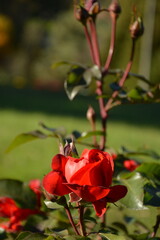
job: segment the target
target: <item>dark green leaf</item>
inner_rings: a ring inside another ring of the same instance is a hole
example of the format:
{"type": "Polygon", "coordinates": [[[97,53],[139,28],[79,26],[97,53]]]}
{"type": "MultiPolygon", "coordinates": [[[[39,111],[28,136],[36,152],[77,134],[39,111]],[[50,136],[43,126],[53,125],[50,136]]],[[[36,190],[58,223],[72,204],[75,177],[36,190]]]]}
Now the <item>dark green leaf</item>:
{"type": "Polygon", "coordinates": [[[119,91],[121,88],[117,82],[113,82],[110,84],[110,88],[114,91],[119,91]]]}
{"type": "Polygon", "coordinates": [[[144,194],[144,189],[143,189],[146,182],[146,180],[138,173],[133,173],[129,175],[127,174],[121,174],[120,179],[122,184],[123,184],[127,187],[128,191],[127,195],[122,199],[120,201],[122,204],[129,208],[133,209],[142,210],[140,209],[145,209],[146,207],[145,208],[143,204],[144,194]]]}
{"type": "Polygon", "coordinates": [[[3,197],[9,197],[14,199],[21,206],[25,208],[34,208],[36,205],[36,196],[32,190],[25,184],[21,181],[9,179],[1,179],[0,182],[0,196],[3,197]]]}
{"type": "Polygon", "coordinates": [[[145,185],[144,189],[145,191],[144,204],[149,205],[156,207],[160,207],[160,185],[152,186],[154,185],[149,183],[145,185]]]}
{"type": "Polygon", "coordinates": [[[23,133],[17,136],[16,137],[12,142],[9,147],[8,147],[6,151],[7,153],[14,149],[15,148],[25,143],[38,139],[43,139],[48,137],[47,135],[38,130],[36,130],[31,132],[25,133],[23,133]]]}

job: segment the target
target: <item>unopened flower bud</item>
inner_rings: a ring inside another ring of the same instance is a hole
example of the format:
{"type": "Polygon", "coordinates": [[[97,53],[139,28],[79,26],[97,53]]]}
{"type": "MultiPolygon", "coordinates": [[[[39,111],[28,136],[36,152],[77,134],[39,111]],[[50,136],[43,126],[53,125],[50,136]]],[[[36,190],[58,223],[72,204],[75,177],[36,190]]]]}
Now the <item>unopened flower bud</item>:
{"type": "Polygon", "coordinates": [[[75,18],[83,24],[85,25],[87,20],[89,16],[88,11],[84,8],[82,6],[78,7],[77,6],[74,8],[74,12],[75,18]]]}
{"type": "Polygon", "coordinates": [[[144,30],[144,28],[142,20],[139,16],[130,26],[129,31],[130,29],[131,38],[135,39],[139,37],[143,34],[144,30]]]}
{"type": "Polygon", "coordinates": [[[94,2],[90,9],[89,8],[89,13],[90,15],[94,15],[98,14],[100,10],[100,6],[99,2],[94,2]]]}
{"type": "Polygon", "coordinates": [[[86,116],[88,120],[92,123],[95,123],[96,118],[96,114],[94,110],[90,105],[89,108],[88,108],[86,116]]]}
{"type": "Polygon", "coordinates": [[[64,154],[65,156],[78,157],[78,153],[76,148],[73,142],[74,141],[70,142],[66,141],[66,143],[64,147],[64,154]]]}
{"type": "Polygon", "coordinates": [[[121,12],[121,7],[117,0],[113,0],[108,9],[109,11],[109,12],[113,14],[113,13],[117,15],[118,16],[121,12]]]}

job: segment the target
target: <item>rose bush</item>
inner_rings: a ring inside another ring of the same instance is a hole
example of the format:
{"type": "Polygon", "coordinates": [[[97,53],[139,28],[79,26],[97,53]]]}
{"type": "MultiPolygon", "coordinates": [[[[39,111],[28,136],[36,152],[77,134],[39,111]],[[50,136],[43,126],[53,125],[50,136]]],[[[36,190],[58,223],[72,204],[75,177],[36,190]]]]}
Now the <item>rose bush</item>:
{"type": "Polygon", "coordinates": [[[92,202],[97,215],[102,216],[106,210],[106,206],[107,202],[115,202],[125,196],[127,192],[127,187],[120,185],[113,186],[111,187],[114,168],[113,160],[111,156],[107,153],[96,149],[89,150],[85,149],[82,153],[80,158],[75,158],[70,156],[66,156],[59,154],[53,157],[52,162],[52,171],[47,174],[43,179],[43,187],[45,191],[47,196],[51,198],[55,195],[60,196],[67,194],[72,193],[71,202],[74,197],[74,199],[83,200],[88,202],[92,202]]]}

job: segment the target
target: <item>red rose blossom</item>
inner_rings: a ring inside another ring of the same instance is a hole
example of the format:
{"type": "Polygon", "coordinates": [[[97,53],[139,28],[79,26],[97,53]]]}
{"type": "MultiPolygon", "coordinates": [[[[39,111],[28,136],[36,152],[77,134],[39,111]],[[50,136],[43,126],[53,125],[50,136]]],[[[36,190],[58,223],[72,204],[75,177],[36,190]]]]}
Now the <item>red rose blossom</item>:
{"type": "Polygon", "coordinates": [[[55,195],[62,196],[69,193],[76,194],[79,198],[92,203],[98,216],[102,216],[106,210],[106,206],[107,202],[115,202],[125,196],[127,192],[127,187],[120,185],[118,185],[111,187],[110,186],[112,182],[112,177],[114,169],[113,159],[108,153],[95,149],[90,150],[86,149],[82,153],[80,158],[75,158],[68,156],[64,156],[60,154],[56,155],[52,160],[52,171],[46,175],[43,179],[43,186],[45,190],[48,195],[55,195]]]}

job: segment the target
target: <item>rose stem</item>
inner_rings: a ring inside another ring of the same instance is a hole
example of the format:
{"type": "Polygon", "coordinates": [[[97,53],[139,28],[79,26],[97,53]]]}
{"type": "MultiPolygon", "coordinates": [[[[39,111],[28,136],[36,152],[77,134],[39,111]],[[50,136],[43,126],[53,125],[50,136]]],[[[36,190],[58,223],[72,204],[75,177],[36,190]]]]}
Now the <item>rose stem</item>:
{"type": "Polygon", "coordinates": [[[80,227],[82,235],[82,236],[86,236],[86,232],[84,223],[83,219],[84,211],[84,206],[80,205],[80,203],[78,203],[79,209],[79,222],[80,220],[79,224],[80,222],[80,227]]]}
{"type": "Polygon", "coordinates": [[[156,237],[156,234],[160,224],[160,215],[157,216],[157,217],[155,226],[153,227],[154,231],[155,232],[153,232],[151,237],[156,237]]]}
{"type": "Polygon", "coordinates": [[[111,28],[111,38],[110,42],[109,53],[104,67],[104,71],[103,74],[105,75],[107,72],[111,63],[111,62],[113,55],[115,46],[116,32],[116,25],[117,15],[113,13],[114,14],[109,15],[111,16],[112,27],[111,28]]]}
{"type": "Polygon", "coordinates": [[[105,104],[104,100],[101,96],[103,93],[103,84],[102,80],[97,80],[96,85],[97,83],[97,87],[96,92],[99,97],[98,101],[99,101],[100,114],[101,118],[102,128],[103,136],[101,138],[100,146],[100,150],[102,150],[102,152],[105,148],[106,140],[106,122],[107,118],[108,114],[107,116],[107,111],[105,109],[105,104]]]}
{"type": "Polygon", "coordinates": [[[73,220],[70,210],[67,204],[67,202],[65,206],[66,213],[71,224],[74,230],[77,235],[80,235],[73,220]]]}
{"type": "Polygon", "coordinates": [[[100,59],[99,47],[98,42],[96,28],[95,23],[95,19],[91,18],[90,17],[89,22],[91,35],[91,39],[93,48],[95,61],[96,65],[100,66],[99,67],[101,66],[100,59]]]}
{"type": "Polygon", "coordinates": [[[84,31],[89,47],[90,53],[92,60],[92,61],[95,65],[96,63],[94,55],[94,52],[91,40],[87,26],[88,25],[84,25],[84,31]]]}
{"type": "MultiPolygon", "coordinates": [[[[120,79],[118,84],[120,88],[123,86],[126,79],[132,66],[133,62],[134,55],[135,51],[135,41],[136,43],[135,39],[132,39],[132,47],[131,52],[130,59],[128,63],[121,79],[120,79]]],[[[105,107],[105,110],[108,111],[110,109],[114,98],[118,95],[119,91],[117,90],[115,90],[112,95],[112,96],[108,101],[105,107]]]]}

